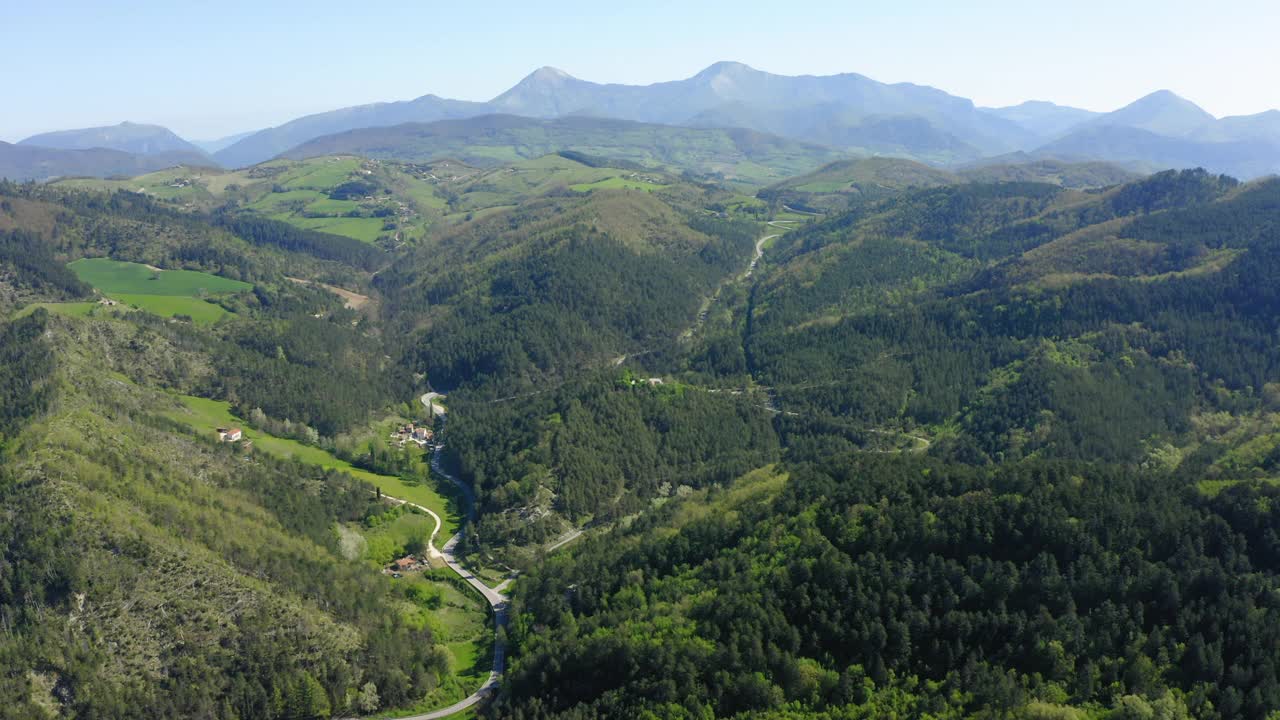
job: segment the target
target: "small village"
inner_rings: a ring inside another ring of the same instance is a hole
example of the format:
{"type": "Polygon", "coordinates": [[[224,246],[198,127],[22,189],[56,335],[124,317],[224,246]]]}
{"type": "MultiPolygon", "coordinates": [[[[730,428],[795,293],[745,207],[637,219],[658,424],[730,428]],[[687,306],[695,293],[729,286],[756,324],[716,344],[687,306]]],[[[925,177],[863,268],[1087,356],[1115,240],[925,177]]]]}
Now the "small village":
{"type": "Polygon", "coordinates": [[[398,426],[395,431],[390,434],[391,441],[397,444],[402,448],[407,444],[412,443],[424,448],[432,443],[435,437],[433,429],[411,422],[407,424],[398,426]]]}

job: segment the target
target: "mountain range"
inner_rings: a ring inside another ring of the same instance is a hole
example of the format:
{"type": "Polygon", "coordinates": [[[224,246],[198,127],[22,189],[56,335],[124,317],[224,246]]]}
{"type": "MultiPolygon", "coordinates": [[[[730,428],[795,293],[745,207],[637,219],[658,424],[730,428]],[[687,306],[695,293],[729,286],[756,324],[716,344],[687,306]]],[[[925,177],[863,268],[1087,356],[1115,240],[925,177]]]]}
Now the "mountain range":
{"type": "Polygon", "coordinates": [[[99,147],[84,149],[62,149],[0,142],[0,178],[19,181],[35,180],[42,181],[60,177],[77,176],[107,177],[136,175],[180,165],[197,166],[215,164],[203,152],[169,151],[141,154],[99,147]]]}
{"type": "MultiPolygon", "coordinates": [[[[551,67],[540,68],[489,102],[471,102],[426,95],[412,100],[361,105],[301,117],[276,127],[205,144],[220,165],[239,168],[269,160],[316,139],[353,130],[501,115],[546,119],[586,116],[672,126],[745,129],[827,147],[851,155],[887,155],[911,158],[939,166],[954,166],[1020,152],[1034,159],[1114,161],[1141,172],[1193,164],[1246,178],[1280,171],[1280,111],[1219,119],[1169,90],[1160,90],[1106,114],[1036,100],[1004,108],[983,108],[966,99],[930,87],[908,83],[882,83],[858,74],[786,76],[760,71],[738,62],[719,62],[686,79],[641,86],[590,82],[551,67]]],[[[23,140],[21,144],[58,148],[102,147],[140,154],[153,154],[158,149],[203,152],[162,128],[126,123],[115,127],[44,134],[23,140]]],[[[396,155],[395,147],[381,147],[383,156],[396,155]]]]}

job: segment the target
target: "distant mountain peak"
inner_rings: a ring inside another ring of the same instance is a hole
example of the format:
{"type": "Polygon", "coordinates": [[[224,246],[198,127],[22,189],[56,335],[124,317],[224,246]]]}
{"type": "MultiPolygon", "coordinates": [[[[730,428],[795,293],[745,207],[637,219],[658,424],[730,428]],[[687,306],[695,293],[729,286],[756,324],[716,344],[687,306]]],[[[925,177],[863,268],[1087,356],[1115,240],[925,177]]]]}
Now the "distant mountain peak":
{"type": "Polygon", "coordinates": [[[1192,102],[1184,98],[1172,91],[1167,89],[1161,89],[1150,93],[1129,104],[1127,107],[1157,106],[1172,105],[1183,107],[1194,108],[1208,114],[1192,102]]]}
{"type": "Polygon", "coordinates": [[[1215,117],[1192,102],[1167,89],[1162,89],[1151,93],[1117,110],[1099,117],[1095,122],[1100,125],[1115,125],[1138,128],[1164,135],[1177,136],[1188,134],[1216,121],[1215,117]]]}
{"type": "Polygon", "coordinates": [[[518,85],[537,85],[541,86],[550,85],[560,85],[566,82],[578,80],[565,71],[551,66],[543,66],[532,72],[521,81],[518,85]]]}
{"type": "Polygon", "coordinates": [[[743,63],[735,61],[720,61],[708,66],[694,77],[699,78],[728,74],[734,74],[758,72],[753,68],[743,63]]]}
{"type": "Polygon", "coordinates": [[[543,66],[535,71],[531,76],[541,78],[551,78],[562,79],[573,78],[570,74],[563,70],[552,66],[543,66]]]}

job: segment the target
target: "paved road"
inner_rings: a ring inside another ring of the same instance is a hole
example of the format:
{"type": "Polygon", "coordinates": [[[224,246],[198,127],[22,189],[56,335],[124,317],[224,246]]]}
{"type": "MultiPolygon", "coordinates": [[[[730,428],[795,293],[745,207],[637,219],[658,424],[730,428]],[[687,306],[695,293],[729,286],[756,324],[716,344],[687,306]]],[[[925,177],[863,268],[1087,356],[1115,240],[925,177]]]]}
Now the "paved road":
{"type": "Polygon", "coordinates": [[[770,240],[780,236],[779,234],[765,236],[758,240],[755,246],[755,254],[741,280],[749,279],[759,262],[763,256],[764,244],[770,240]]]}
{"type": "MultiPolygon", "coordinates": [[[[448,707],[417,715],[402,718],[399,720],[437,720],[451,716],[477,704],[495,692],[505,667],[505,643],[496,632],[496,628],[505,627],[507,622],[507,597],[497,590],[488,586],[460,563],[454,552],[465,531],[461,530],[447,540],[440,550],[435,549],[434,542],[442,525],[439,516],[428,508],[396,498],[383,495],[390,501],[411,506],[422,510],[435,519],[436,527],[428,541],[428,552],[434,557],[442,557],[449,567],[479,592],[494,609],[495,641],[492,669],[485,683],[475,692],[466,698],[448,707]]],[[[432,461],[432,469],[453,482],[461,488],[466,496],[469,514],[474,514],[474,502],[471,489],[454,476],[444,470],[439,461],[443,444],[437,445],[432,461]]],[[[435,414],[444,418],[446,411],[433,400],[445,397],[435,392],[422,395],[420,401],[435,414]]]]}
{"type": "Polygon", "coordinates": [[[420,400],[434,415],[442,417],[447,413],[445,409],[441,404],[434,402],[438,399],[443,399],[445,396],[439,393],[433,392],[429,392],[421,396],[420,400]]]}

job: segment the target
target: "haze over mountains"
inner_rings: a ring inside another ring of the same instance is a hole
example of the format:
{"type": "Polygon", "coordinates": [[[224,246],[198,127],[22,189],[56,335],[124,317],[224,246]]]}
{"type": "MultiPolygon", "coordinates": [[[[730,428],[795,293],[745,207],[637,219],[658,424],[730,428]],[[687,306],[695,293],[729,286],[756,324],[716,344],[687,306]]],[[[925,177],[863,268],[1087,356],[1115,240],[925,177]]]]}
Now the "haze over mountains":
{"type": "Polygon", "coordinates": [[[144,155],[172,152],[188,152],[199,154],[203,152],[199,147],[181,138],[166,128],[154,125],[123,122],[117,125],[82,129],[49,132],[29,137],[19,142],[20,145],[59,149],[84,149],[103,148],[144,155]]]}
{"type": "MultiPolygon", "coordinates": [[[[1111,113],[1098,113],[1037,100],[1006,108],[981,108],[969,100],[929,87],[907,83],[885,84],[854,73],[825,76],[784,76],[763,72],[737,62],[718,62],[690,78],[641,86],[597,83],[579,79],[555,68],[543,67],[488,102],[470,102],[425,95],[413,100],[362,105],[301,117],[276,127],[205,144],[219,165],[241,167],[269,160],[315,140],[346,131],[503,114],[545,119],[586,116],[673,126],[746,129],[830,148],[851,155],[894,155],[942,166],[1014,159],[1097,160],[1116,162],[1138,171],[1195,165],[1245,178],[1280,172],[1280,113],[1276,111],[1219,119],[1168,90],[1157,91],[1111,113]]],[[[22,141],[22,145],[61,149],[101,147],[142,155],[178,151],[201,153],[200,149],[162,128],[126,123],[116,127],[43,134],[22,141]]],[[[402,152],[390,137],[374,141],[382,157],[419,157],[422,149],[402,152]]],[[[320,146],[342,145],[326,139],[320,146]]]]}

